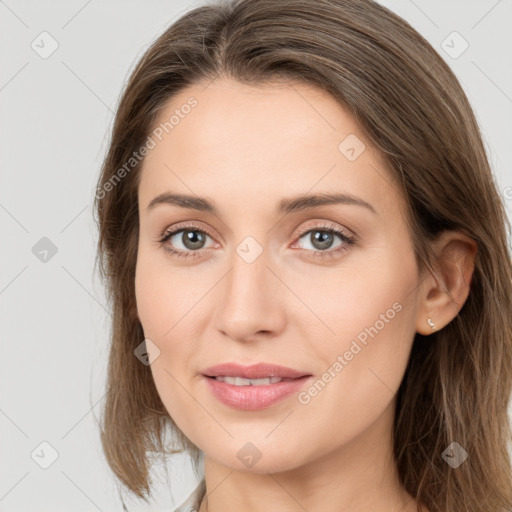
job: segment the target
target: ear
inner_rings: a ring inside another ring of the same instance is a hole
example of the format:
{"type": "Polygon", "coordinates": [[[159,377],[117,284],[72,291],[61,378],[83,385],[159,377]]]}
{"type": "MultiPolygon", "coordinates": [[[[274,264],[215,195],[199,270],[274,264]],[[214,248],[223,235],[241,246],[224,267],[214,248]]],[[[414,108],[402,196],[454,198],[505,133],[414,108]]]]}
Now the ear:
{"type": "Polygon", "coordinates": [[[455,318],[465,302],[469,294],[471,280],[473,275],[475,258],[477,251],[477,243],[471,238],[457,231],[443,231],[433,244],[436,260],[434,264],[435,272],[428,275],[421,284],[420,289],[416,323],[417,332],[424,335],[428,335],[441,329],[455,318]]]}

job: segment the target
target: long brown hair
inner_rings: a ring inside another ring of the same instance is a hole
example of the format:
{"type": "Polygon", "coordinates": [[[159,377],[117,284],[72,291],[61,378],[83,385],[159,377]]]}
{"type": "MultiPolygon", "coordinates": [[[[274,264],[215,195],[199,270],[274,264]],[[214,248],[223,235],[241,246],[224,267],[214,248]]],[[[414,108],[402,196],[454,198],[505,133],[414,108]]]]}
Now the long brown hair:
{"type": "Polygon", "coordinates": [[[121,482],[141,499],[151,495],[149,454],[170,451],[164,439],[169,430],[197,464],[201,453],[172,422],[159,397],[149,368],[134,357],[134,350],[145,337],[136,315],[134,282],[139,228],[137,191],[142,159],[131,160],[151,134],[157,115],[174,94],[193,84],[209,82],[222,75],[254,86],[280,77],[314,84],[331,93],[355,118],[368,138],[384,154],[408,204],[408,223],[420,270],[425,273],[435,267],[430,244],[443,230],[456,229],[476,240],[478,248],[469,297],[455,319],[441,330],[427,337],[416,334],[408,367],[398,392],[394,431],[394,450],[400,478],[407,491],[434,512],[503,512],[512,510],[512,475],[509,448],[511,431],[507,409],[512,389],[512,268],[508,245],[510,226],[492,175],[475,115],[454,73],[428,42],[400,17],[371,0],[235,0],[195,8],[173,23],[149,48],[133,70],[118,107],[110,143],[98,184],[95,203],[99,232],[98,252],[101,274],[106,284],[112,307],[112,325],[107,394],[103,411],[101,439],[108,464],[121,482]],[[455,441],[468,453],[468,459],[455,470],[441,455],[455,441]]]}

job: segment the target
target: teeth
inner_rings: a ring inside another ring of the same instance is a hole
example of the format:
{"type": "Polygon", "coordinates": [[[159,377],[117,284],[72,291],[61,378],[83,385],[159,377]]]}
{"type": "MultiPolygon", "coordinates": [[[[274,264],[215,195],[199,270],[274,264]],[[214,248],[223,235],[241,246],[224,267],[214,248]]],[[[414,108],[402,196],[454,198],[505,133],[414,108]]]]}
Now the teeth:
{"type": "Polygon", "coordinates": [[[264,385],[268,385],[279,382],[283,379],[273,376],[272,377],[256,379],[248,379],[240,377],[222,376],[218,376],[214,378],[218,381],[238,386],[247,386],[252,385],[257,386],[264,385]]]}

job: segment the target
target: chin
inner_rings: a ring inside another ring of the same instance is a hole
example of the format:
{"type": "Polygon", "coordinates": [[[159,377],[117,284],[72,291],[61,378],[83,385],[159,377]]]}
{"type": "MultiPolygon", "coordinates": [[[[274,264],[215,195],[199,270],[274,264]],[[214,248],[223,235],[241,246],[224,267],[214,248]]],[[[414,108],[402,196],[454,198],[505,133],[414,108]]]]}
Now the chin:
{"type": "MultiPolygon", "coordinates": [[[[222,444],[217,444],[211,449],[202,449],[207,457],[213,460],[217,463],[236,471],[257,474],[278,473],[292,470],[307,462],[306,460],[301,460],[304,455],[299,446],[293,446],[283,447],[282,441],[268,439],[259,441],[246,441],[232,440],[228,443],[222,444]],[[300,460],[297,454],[301,454],[300,460]]],[[[251,437],[247,435],[246,439],[251,437]]]]}

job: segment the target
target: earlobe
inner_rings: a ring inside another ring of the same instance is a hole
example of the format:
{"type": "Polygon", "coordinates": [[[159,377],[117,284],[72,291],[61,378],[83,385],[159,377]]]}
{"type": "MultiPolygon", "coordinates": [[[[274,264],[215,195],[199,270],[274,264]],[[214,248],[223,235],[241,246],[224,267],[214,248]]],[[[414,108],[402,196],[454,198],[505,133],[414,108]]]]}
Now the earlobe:
{"type": "Polygon", "coordinates": [[[424,335],[428,335],[441,329],[455,318],[466,301],[470,291],[471,280],[473,275],[475,259],[477,251],[477,243],[471,238],[459,232],[451,231],[444,231],[434,243],[434,248],[436,255],[435,272],[430,274],[421,284],[416,325],[417,332],[424,335]]]}

